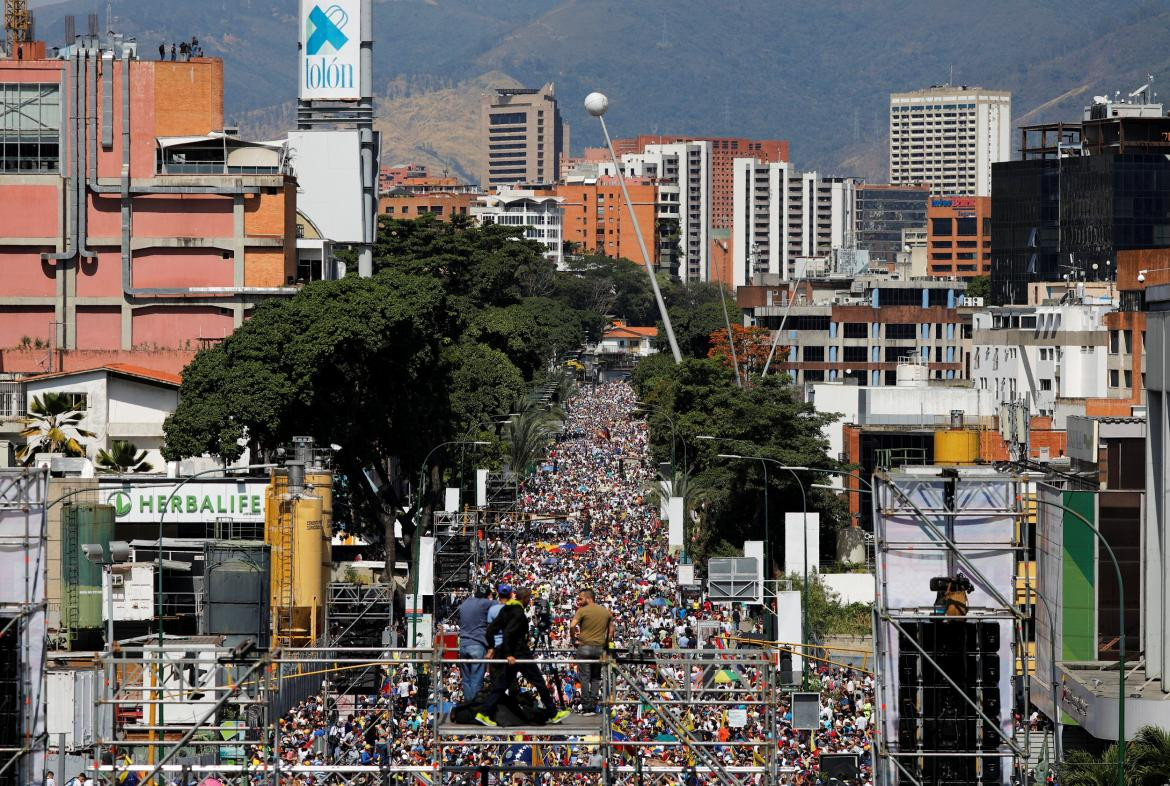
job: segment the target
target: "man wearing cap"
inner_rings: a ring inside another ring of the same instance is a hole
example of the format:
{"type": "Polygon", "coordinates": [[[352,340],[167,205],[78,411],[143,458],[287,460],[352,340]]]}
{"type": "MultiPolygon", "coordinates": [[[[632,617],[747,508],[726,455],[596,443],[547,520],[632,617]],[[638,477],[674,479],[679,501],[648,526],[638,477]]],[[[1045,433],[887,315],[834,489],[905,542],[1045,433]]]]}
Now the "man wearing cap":
{"type": "MultiPolygon", "coordinates": [[[[459,606],[458,612],[459,616],[460,637],[459,658],[464,659],[483,659],[488,648],[486,633],[488,613],[493,604],[489,597],[491,591],[485,587],[480,587],[459,606]]],[[[475,698],[482,686],[485,667],[484,662],[460,663],[464,701],[469,701],[475,698]]]]}

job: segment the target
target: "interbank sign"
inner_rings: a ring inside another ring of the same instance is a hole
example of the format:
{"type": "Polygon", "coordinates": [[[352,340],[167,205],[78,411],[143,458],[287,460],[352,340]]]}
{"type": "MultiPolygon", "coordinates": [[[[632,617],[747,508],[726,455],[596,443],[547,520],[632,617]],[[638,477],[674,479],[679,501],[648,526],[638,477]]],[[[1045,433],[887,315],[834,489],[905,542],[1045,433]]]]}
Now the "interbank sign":
{"type": "Polygon", "coordinates": [[[301,48],[300,98],[310,100],[343,100],[360,98],[359,71],[361,16],[361,0],[301,0],[300,12],[301,28],[301,48]]]}
{"type": "Polygon", "coordinates": [[[220,518],[228,518],[238,521],[264,521],[265,481],[256,482],[204,483],[189,483],[180,488],[152,485],[137,486],[123,483],[102,483],[99,488],[101,499],[114,508],[116,520],[123,522],[156,522],[165,511],[165,521],[179,522],[210,522],[220,518]]]}

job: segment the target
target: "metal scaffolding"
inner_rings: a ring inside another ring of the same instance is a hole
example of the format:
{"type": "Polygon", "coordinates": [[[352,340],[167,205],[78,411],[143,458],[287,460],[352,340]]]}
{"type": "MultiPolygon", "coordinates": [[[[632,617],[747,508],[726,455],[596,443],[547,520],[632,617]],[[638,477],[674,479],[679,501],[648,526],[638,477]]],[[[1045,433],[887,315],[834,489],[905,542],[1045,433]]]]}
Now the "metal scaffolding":
{"type": "MultiPolygon", "coordinates": [[[[602,660],[603,712],[597,715],[572,715],[561,725],[488,728],[452,722],[447,685],[456,684],[459,665],[480,662],[455,659],[443,649],[326,648],[261,651],[168,639],[123,645],[111,656],[114,678],[97,701],[117,719],[112,734],[96,741],[91,773],[113,786],[129,771],[144,781],[186,783],[212,776],[226,783],[288,783],[298,776],[312,775],[316,784],[403,783],[510,783],[517,773],[559,773],[604,784],[673,783],[692,770],[700,782],[729,785],[786,783],[793,770],[779,768],[776,743],[783,706],[775,658],[763,650],[663,650],[618,653],[602,660]],[[424,750],[409,763],[394,760],[372,765],[314,761],[334,744],[325,737],[313,738],[313,757],[290,756],[282,719],[290,721],[290,710],[314,696],[327,720],[360,710],[367,713],[366,731],[418,712],[425,722],[412,744],[424,750]],[[744,720],[740,733],[727,740],[712,740],[695,717],[727,717],[727,712],[744,720]],[[639,715],[652,718],[659,733],[648,739],[616,732],[626,720],[639,715]],[[394,687],[407,677],[430,686],[409,697],[398,697],[394,687]],[[519,744],[528,754],[521,764],[514,754],[519,744]]],[[[551,651],[535,662],[558,694],[559,680],[577,660],[571,652],[551,651]]]]}
{"type": "Polygon", "coordinates": [[[1014,774],[1023,782],[1027,743],[1021,748],[1012,729],[1013,687],[1020,686],[1027,696],[1027,669],[1014,673],[1028,647],[1023,626],[1028,614],[1017,603],[1018,568],[1027,559],[1029,516],[1021,504],[1021,479],[984,468],[917,467],[875,474],[875,530],[878,594],[874,609],[874,648],[879,692],[874,774],[877,784],[927,784],[968,778],[939,775],[940,767],[964,767],[973,756],[970,780],[1005,785],[1014,774]],[[964,592],[961,611],[939,607],[932,579],[964,575],[975,587],[969,603],[964,592]],[[956,640],[954,653],[943,656],[920,643],[925,627],[951,624],[965,627],[945,629],[956,640]],[[944,718],[932,704],[932,696],[946,697],[946,721],[957,728],[965,717],[975,723],[975,735],[953,745],[943,738],[944,718]],[[983,660],[992,661],[972,686],[958,684],[967,678],[938,662],[957,657],[984,670],[983,660]],[[985,626],[998,643],[992,656],[981,638],[985,626]],[[972,625],[978,642],[970,644],[967,625],[972,625]]]}
{"type": "Polygon", "coordinates": [[[45,614],[46,506],[47,472],[41,469],[23,468],[0,471],[0,640],[0,786],[26,784],[40,778],[46,749],[46,719],[43,712],[45,643],[45,614]]]}

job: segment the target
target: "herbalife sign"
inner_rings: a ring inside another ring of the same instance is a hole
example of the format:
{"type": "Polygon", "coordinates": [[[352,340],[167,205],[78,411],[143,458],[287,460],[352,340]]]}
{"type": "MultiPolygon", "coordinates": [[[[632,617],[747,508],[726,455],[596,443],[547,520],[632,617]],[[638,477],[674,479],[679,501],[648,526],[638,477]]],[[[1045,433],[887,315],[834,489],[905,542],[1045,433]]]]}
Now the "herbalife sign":
{"type": "Polygon", "coordinates": [[[116,482],[100,483],[99,493],[103,502],[113,506],[117,522],[134,523],[156,522],[165,511],[165,521],[179,523],[211,522],[220,518],[260,522],[264,521],[266,481],[233,482],[193,482],[185,485],[161,486],[154,484],[140,485],[116,482]]]}

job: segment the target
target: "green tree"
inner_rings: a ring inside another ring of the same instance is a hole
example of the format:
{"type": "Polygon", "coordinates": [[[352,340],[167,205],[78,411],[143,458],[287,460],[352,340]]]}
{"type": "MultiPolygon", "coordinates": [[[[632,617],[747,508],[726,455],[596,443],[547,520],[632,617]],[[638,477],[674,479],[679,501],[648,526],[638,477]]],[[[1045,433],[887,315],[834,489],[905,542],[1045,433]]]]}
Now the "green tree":
{"type": "Polygon", "coordinates": [[[529,398],[525,397],[517,401],[513,410],[516,414],[509,420],[504,430],[509,462],[512,471],[523,475],[530,474],[537,460],[543,455],[555,431],[554,415],[529,398]]]}
{"type": "Polygon", "coordinates": [[[483,344],[465,341],[453,348],[447,356],[451,370],[450,392],[452,415],[457,428],[466,433],[475,432],[478,437],[486,425],[496,417],[508,411],[508,407],[525,393],[525,381],[520,371],[504,353],[483,344]]]}
{"type": "Polygon", "coordinates": [[[990,276],[986,275],[971,277],[967,281],[967,287],[965,293],[968,296],[974,297],[989,298],[991,289],[990,284],[990,276]]]}
{"type": "MultiPolygon", "coordinates": [[[[706,358],[711,348],[710,337],[715,330],[726,330],[718,285],[705,283],[685,283],[669,281],[664,284],[660,280],[660,285],[681,354],[686,357],[697,358],[706,358]]],[[[670,351],[663,324],[659,320],[656,347],[663,352],[670,351]]],[[[734,320],[737,313],[733,296],[728,295],[728,307],[734,320]]]]}
{"type": "Polygon", "coordinates": [[[140,451],[134,443],[128,441],[114,440],[109,450],[99,449],[96,459],[97,466],[105,471],[125,473],[144,473],[153,471],[153,466],[147,459],[147,451],[140,451]]]}
{"type": "Polygon", "coordinates": [[[84,410],[76,407],[74,395],[58,392],[48,392],[35,397],[29,407],[30,422],[19,434],[28,442],[17,451],[17,458],[27,464],[31,464],[38,453],[61,453],[67,456],[83,456],[87,453],[81,440],[95,437],[94,433],[79,426],[85,415],[84,410]]]}
{"type": "MultiPolygon", "coordinates": [[[[705,490],[699,508],[700,522],[693,536],[710,553],[725,548],[722,542],[736,546],[746,539],[761,539],[768,530],[772,558],[779,556],[784,511],[801,511],[801,490],[792,474],[769,464],[767,472],[768,518],[764,521],[764,471],[760,462],[722,459],[717,454],[726,453],[765,457],[789,466],[837,468],[838,464],[827,457],[827,443],[821,429],[834,418],[802,401],[782,376],[770,376],[742,388],[736,386],[733,371],[715,359],[686,359],[678,367],[653,357],[642,360],[634,371],[633,385],[646,406],[654,460],[661,462],[671,461],[671,419],[678,439],[687,444],[691,485],[705,490]],[[696,439],[701,435],[719,437],[718,441],[696,439]]],[[[822,528],[831,532],[843,517],[843,502],[810,486],[820,478],[813,472],[801,477],[809,511],[821,512],[822,528]]],[[[829,547],[833,538],[824,538],[829,547]]]]}

